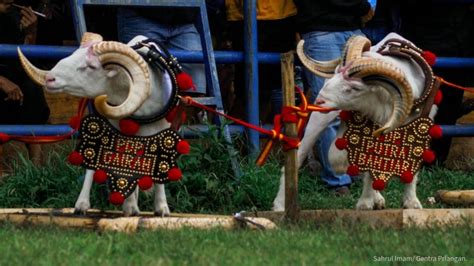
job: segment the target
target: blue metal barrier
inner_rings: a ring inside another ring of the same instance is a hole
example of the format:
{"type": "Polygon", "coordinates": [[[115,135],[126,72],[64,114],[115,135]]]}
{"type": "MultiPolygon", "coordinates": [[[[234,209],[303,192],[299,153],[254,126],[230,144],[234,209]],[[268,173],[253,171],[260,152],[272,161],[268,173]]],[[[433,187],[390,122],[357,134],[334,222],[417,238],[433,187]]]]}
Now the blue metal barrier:
{"type": "MultiPolygon", "coordinates": [[[[17,47],[21,47],[23,53],[28,57],[42,59],[49,59],[53,60],[61,59],[68,56],[77,49],[77,47],[71,46],[66,47],[62,46],[27,45],[14,45],[0,44],[0,57],[13,58],[17,58],[17,47]]],[[[474,58],[448,57],[438,57],[434,68],[474,68],[474,58]]],[[[221,64],[229,64],[240,63],[244,61],[244,52],[224,51],[214,51],[216,63],[221,64]]],[[[177,57],[180,62],[193,63],[199,63],[203,61],[204,57],[202,52],[175,50],[170,51],[177,57]]],[[[280,53],[260,52],[256,56],[257,61],[262,64],[273,64],[280,63],[280,53]]]]}
{"type": "MultiPolygon", "coordinates": [[[[67,134],[73,129],[67,125],[0,125],[0,132],[11,135],[26,136],[55,136],[67,134]]],[[[462,137],[467,137],[474,136],[474,125],[441,125],[443,136],[462,137]]],[[[191,125],[182,127],[180,133],[186,138],[192,138],[198,136],[198,135],[208,131],[208,126],[204,125],[191,125]]],[[[232,135],[241,135],[245,131],[244,127],[237,125],[229,125],[229,130],[232,135]]],[[[266,125],[263,127],[271,131],[272,125],[266,125]]],[[[260,137],[267,137],[269,136],[261,134],[260,137]]]]}
{"type": "MultiPolygon", "coordinates": [[[[223,64],[245,62],[247,71],[246,76],[246,83],[247,96],[249,104],[247,111],[248,115],[247,119],[251,124],[259,124],[258,103],[258,63],[269,64],[280,64],[280,55],[277,53],[270,53],[258,52],[257,47],[257,41],[256,0],[244,0],[245,12],[245,32],[244,36],[245,52],[214,51],[214,55],[216,63],[223,64]]],[[[0,131],[8,134],[23,135],[48,135],[65,134],[71,130],[68,125],[0,125],[0,131]]],[[[48,46],[40,46],[22,45],[21,47],[26,56],[33,58],[48,59],[55,60],[63,58],[71,54],[78,47],[48,46]]],[[[474,68],[474,58],[440,57],[435,64],[434,68],[474,68]]],[[[474,136],[474,125],[458,125],[456,126],[442,126],[443,131],[446,136],[474,136]]],[[[204,61],[204,56],[202,52],[193,52],[172,50],[171,52],[182,62],[196,63],[200,63],[204,61]]],[[[10,45],[0,44],[0,57],[17,57],[17,45],[10,45]]],[[[252,153],[258,152],[259,143],[258,133],[251,131],[249,132],[250,142],[250,148],[252,153]]],[[[474,0],[436,0],[436,2],[453,3],[474,3],[474,0]]],[[[243,132],[242,126],[231,126],[230,130],[232,134],[239,134],[243,132]]],[[[183,130],[184,136],[189,137],[194,135],[192,126],[183,130]]],[[[87,3],[99,5],[111,1],[99,0],[86,0],[87,3]]],[[[136,0],[130,0],[134,5],[139,4],[148,5],[148,1],[144,2],[136,0]]],[[[167,1],[172,4],[173,0],[167,1]]]]}

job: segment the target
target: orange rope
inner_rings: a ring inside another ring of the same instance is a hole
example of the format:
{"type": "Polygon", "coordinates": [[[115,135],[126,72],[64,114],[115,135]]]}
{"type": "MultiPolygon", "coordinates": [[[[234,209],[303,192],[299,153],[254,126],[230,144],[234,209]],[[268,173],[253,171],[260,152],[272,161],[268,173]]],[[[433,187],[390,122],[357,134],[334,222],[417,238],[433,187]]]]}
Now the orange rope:
{"type": "Polygon", "coordinates": [[[442,83],[451,87],[462,90],[467,91],[473,93],[474,93],[474,89],[461,86],[447,81],[440,77],[437,77],[438,80],[442,83]]]}

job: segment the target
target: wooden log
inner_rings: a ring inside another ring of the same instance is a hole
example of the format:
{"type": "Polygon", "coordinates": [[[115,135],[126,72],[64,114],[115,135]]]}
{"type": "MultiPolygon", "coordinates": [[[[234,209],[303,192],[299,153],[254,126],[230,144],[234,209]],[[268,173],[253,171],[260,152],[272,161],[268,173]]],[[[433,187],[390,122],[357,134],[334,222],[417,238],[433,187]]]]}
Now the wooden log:
{"type": "Polygon", "coordinates": [[[458,205],[473,206],[474,204],[474,190],[458,190],[452,191],[444,190],[440,190],[436,193],[436,197],[437,201],[440,201],[449,204],[458,205]]]}
{"type": "Polygon", "coordinates": [[[255,229],[276,229],[276,224],[265,218],[247,218],[240,216],[237,218],[232,216],[197,214],[172,214],[173,217],[154,217],[152,213],[136,217],[117,217],[122,212],[113,211],[89,210],[86,216],[73,215],[74,209],[32,209],[28,208],[22,209],[18,208],[16,209],[0,209],[0,221],[6,221],[18,225],[37,225],[41,226],[48,225],[56,226],[62,228],[75,228],[104,231],[111,231],[129,233],[133,233],[139,230],[165,230],[186,228],[203,229],[219,228],[224,229],[236,229],[240,228],[255,229]]]}
{"type": "Polygon", "coordinates": [[[125,217],[110,219],[100,219],[97,224],[97,229],[101,231],[112,231],[129,233],[133,233],[139,230],[173,230],[185,228],[202,229],[210,229],[214,228],[229,229],[247,228],[248,229],[276,229],[277,227],[275,223],[265,218],[253,218],[255,217],[237,219],[231,216],[197,215],[181,214],[176,217],[125,217]]]}
{"type": "MultiPolygon", "coordinates": [[[[394,209],[371,211],[347,210],[303,210],[300,214],[300,221],[310,222],[320,226],[324,226],[328,225],[332,226],[336,223],[341,223],[350,227],[362,225],[368,226],[375,229],[382,228],[394,228],[399,229],[411,227],[416,227],[423,228],[435,225],[440,226],[447,226],[469,224],[474,226],[474,209],[464,208],[466,209],[394,209]]],[[[262,217],[267,218],[277,223],[281,222],[285,220],[285,213],[281,212],[276,212],[264,211],[266,212],[247,213],[246,215],[257,217],[262,217]]]]}
{"type": "MultiPolygon", "coordinates": [[[[298,201],[298,181],[297,156],[297,149],[292,149],[285,152],[285,214],[287,219],[292,222],[296,222],[298,220],[300,209],[298,201]]],[[[283,106],[294,106],[295,104],[294,66],[294,50],[286,53],[281,54],[281,70],[283,89],[283,106]]],[[[295,123],[285,123],[285,135],[292,137],[297,137],[297,127],[295,123]]]]}

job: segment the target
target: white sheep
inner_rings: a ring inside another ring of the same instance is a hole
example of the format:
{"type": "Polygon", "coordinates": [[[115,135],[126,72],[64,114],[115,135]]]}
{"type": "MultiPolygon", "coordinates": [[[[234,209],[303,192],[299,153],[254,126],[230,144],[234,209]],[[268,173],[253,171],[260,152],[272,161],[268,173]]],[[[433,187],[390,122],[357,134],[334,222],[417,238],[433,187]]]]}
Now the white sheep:
{"type": "MultiPolygon", "coordinates": [[[[297,53],[303,64],[315,74],[328,78],[316,99],[316,103],[324,107],[336,108],[341,110],[356,111],[382,126],[377,134],[387,133],[411,121],[419,115],[420,110],[423,106],[412,109],[414,101],[421,96],[425,87],[425,75],[421,67],[411,59],[382,55],[376,52],[385,41],[394,38],[409,42],[395,33],[391,33],[375,46],[370,47],[370,41],[364,37],[354,37],[349,40],[342,58],[327,62],[316,61],[306,56],[303,51],[303,40],[298,45],[297,53]],[[385,82],[387,80],[396,85],[397,89],[385,82]],[[369,76],[378,78],[370,81],[365,80],[369,76]]],[[[338,116],[339,112],[334,111],[327,113],[312,112],[298,152],[298,168],[299,168],[323,130],[338,116]]],[[[372,188],[372,178],[368,172],[364,172],[360,174],[363,179],[363,192],[356,205],[356,209],[367,210],[384,208],[385,200],[380,193],[372,188]]],[[[329,152],[329,159],[332,167],[336,173],[345,173],[348,166],[347,151],[337,149],[333,142],[329,152]]],[[[412,182],[406,185],[403,200],[403,208],[423,208],[416,195],[416,185],[418,172],[416,173],[412,182]]],[[[283,211],[285,199],[284,177],[282,169],[279,191],[273,203],[273,211],[283,211]]],[[[342,122],[336,137],[341,137],[347,127],[342,122]]],[[[436,104],[431,107],[429,116],[432,120],[437,110],[436,104]]]]}
{"type": "MultiPolygon", "coordinates": [[[[71,95],[95,99],[95,106],[98,112],[109,119],[110,123],[117,128],[119,119],[132,115],[136,117],[149,117],[163,109],[168,99],[172,85],[169,75],[149,66],[138,53],[129,47],[145,39],[145,36],[138,36],[132,39],[127,45],[116,42],[104,42],[101,36],[93,33],[85,33],[80,47],[70,56],[61,60],[50,72],[38,69],[31,64],[18,49],[21,62],[25,70],[35,82],[45,87],[48,92],[55,93],[64,92],[71,95]]],[[[75,204],[75,213],[85,213],[90,207],[90,192],[93,181],[94,170],[87,169],[81,192],[75,204]]],[[[154,211],[156,215],[169,215],[170,211],[166,199],[164,184],[155,184],[154,211]]],[[[152,135],[170,126],[166,119],[162,119],[155,122],[141,125],[136,136],[145,136],[152,135]]],[[[139,215],[138,200],[138,188],[126,199],[123,206],[124,215],[139,215]]],[[[148,48],[142,47],[137,51],[143,54],[147,52],[148,48]]]]}

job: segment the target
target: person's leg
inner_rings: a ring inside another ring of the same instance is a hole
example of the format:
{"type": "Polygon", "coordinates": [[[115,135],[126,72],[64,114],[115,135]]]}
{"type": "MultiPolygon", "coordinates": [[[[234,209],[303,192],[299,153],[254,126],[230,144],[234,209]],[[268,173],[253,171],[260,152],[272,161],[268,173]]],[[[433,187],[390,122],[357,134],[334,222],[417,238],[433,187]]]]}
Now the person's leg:
{"type": "Polygon", "coordinates": [[[156,22],[151,19],[143,17],[132,9],[126,8],[119,8],[117,11],[117,20],[118,38],[120,42],[127,43],[137,35],[141,35],[157,40],[166,44],[167,37],[169,34],[169,27],[156,22]]]}
{"type": "MultiPolygon", "coordinates": [[[[361,34],[360,30],[352,32],[312,32],[305,34],[302,36],[305,42],[304,51],[307,55],[314,59],[323,61],[335,59],[341,56],[342,51],[347,40],[354,34],[361,34]]],[[[316,145],[317,151],[318,152],[323,169],[321,177],[326,184],[331,187],[339,187],[351,185],[351,178],[347,174],[337,175],[335,174],[330,165],[328,157],[329,149],[336,135],[340,122],[339,120],[334,120],[322,134],[316,145]]],[[[317,76],[306,69],[304,70],[311,92],[310,102],[314,102],[324,83],[325,79],[317,76]]]]}
{"type": "MultiPolygon", "coordinates": [[[[50,113],[50,110],[45,98],[43,90],[34,84],[31,80],[25,77],[24,81],[20,83],[20,86],[24,96],[23,104],[20,108],[20,114],[19,112],[20,119],[15,123],[28,124],[46,124],[48,121],[50,113]]],[[[25,144],[28,151],[29,159],[32,161],[33,165],[38,166],[42,165],[42,144],[25,144]]]]}
{"type": "MultiPolygon", "coordinates": [[[[281,68],[280,64],[259,64],[259,90],[261,115],[260,116],[265,122],[272,123],[273,121],[273,116],[281,112],[283,94],[282,91],[282,83],[281,68]]],[[[295,48],[295,38],[294,21],[292,17],[278,20],[258,21],[258,52],[270,52],[285,53],[295,48]]]]}
{"type": "MultiPolygon", "coordinates": [[[[192,24],[181,24],[179,25],[173,25],[170,38],[168,42],[168,48],[173,49],[191,51],[202,51],[201,37],[195,26],[192,24]]],[[[189,93],[194,94],[202,95],[206,94],[206,75],[205,71],[204,64],[191,64],[181,64],[184,71],[191,75],[193,82],[195,86],[195,90],[188,91],[189,93]]]]}

